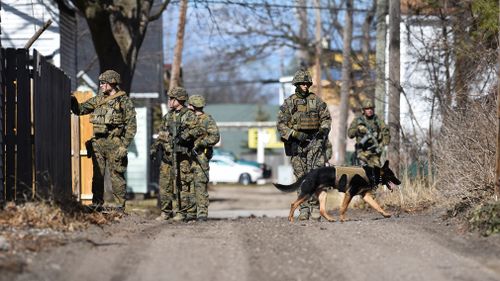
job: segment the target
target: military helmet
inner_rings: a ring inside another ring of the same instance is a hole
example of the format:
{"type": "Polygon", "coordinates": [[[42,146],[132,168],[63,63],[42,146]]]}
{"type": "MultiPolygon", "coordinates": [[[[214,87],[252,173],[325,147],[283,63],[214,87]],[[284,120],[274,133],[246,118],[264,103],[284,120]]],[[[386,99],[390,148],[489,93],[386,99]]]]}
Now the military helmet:
{"type": "Polygon", "coordinates": [[[120,74],[113,70],[107,70],[105,71],[99,75],[99,81],[103,81],[110,84],[119,84],[121,83],[121,79],[120,74]]]}
{"type": "Polygon", "coordinates": [[[362,109],[374,108],[375,107],[373,103],[370,99],[367,99],[363,101],[362,104],[362,109]]]}
{"type": "Polygon", "coordinates": [[[189,97],[188,102],[190,104],[195,107],[200,108],[205,106],[206,102],[204,97],[200,95],[193,95],[189,97]]]}
{"type": "Polygon", "coordinates": [[[309,72],[309,71],[304,70],[300,70],[296,72],[293,78],[292,83],[295,87],[296,86],[301,83],[306,83],[310,85],[312,85],[313,84],[311,75],[309,72]]]}
{"type": "Polygon", "coordinates": [[[186,90],[184,88],[180,87],[175,87],[168,91],[168,96],[172,98],[174,98],[180,101],[186,101],[188,98],[188,94],[186,90]]]}

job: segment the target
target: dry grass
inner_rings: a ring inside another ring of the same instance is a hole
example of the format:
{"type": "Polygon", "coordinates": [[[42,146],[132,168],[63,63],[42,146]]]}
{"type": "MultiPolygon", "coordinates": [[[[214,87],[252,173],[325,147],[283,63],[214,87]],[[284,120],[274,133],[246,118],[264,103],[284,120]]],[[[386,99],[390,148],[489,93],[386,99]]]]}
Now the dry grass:
{"type": "Polygon", "coordinates": [[[494,191],[495,169],[496,137],[495,133],[497,120],[495,95],[490,95],[479,100],[472,102],[464,112],[450,112],[447,123],[441,130],[435,151],[435,167],[436,171],[435,184],[444,198],[444,204],[450,205],[450,216],[464,216],[471,208],[491,199],[494,191]]]}
{"type": "Polygon", "coordinates": [[[429,186],[425,180],[419,179],[411,180],[407,177],[402,180],[402,184],[397,188],[391,192],[384,188],[385,191],[380,192],[381,188],[377,193],[377,199],[381,205],[393,208],[397,208],[403,211],[411,213],[423,210],[428,208],[436,203],[438,198],[436,188],[432,186],[429,186]]]}
{"type": "MultiPolygon", "coordinates": [[[[399,210],[405,212],[412,213],[424,210],[435,204],[437,200],[435,188],[427,185],[425,181],[421,180],[415,180],[403,179],[403,182],[401,186],[391,192],[386,187],[379,187],[376,192],[376,200],[381,206],[399,210]]],[[[327,209],[330,210],[339,208],[343,198],[343,194],[335,190],[333,190],[328,193],[327,202],[327,209]]],[[[355,196],[349,206],[351,208],[365,208],[366,205],[360,196],[355,196]]]]}
{"type": "Polygon", "coordinates": [[[0,214],[0,225],[3,227],[26,228],[51,229],[58,231],[72,231],[84,229],[90,224],[98,224],[96,225],[107,224],[120,218],[124,215],[117,212],[109,212],[105,213],[93,212],[75,202],[73,206],[67,206],[62,207],[58,205],[41,202],[32,202],[19,205],[9,203],[0,214]]]}

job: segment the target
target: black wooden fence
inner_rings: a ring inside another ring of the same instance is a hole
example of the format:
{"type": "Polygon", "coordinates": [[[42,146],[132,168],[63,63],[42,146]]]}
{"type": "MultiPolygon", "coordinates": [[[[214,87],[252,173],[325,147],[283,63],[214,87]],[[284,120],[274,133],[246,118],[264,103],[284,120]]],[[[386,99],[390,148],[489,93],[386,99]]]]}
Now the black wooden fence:
{"type": "Polygon", "coordinates": [[[70,103],[71,81],[61,70],[49,63],[35,49],[31,59],[27,49],[2,49],[0,59],[2,75],[2,95],[4,117],[3,144],[5,178],[3,187],[5,200],[26,201],[37,197],[61,200],[70,197],[72,193],[71,176],[71,146],[70,103]]]}

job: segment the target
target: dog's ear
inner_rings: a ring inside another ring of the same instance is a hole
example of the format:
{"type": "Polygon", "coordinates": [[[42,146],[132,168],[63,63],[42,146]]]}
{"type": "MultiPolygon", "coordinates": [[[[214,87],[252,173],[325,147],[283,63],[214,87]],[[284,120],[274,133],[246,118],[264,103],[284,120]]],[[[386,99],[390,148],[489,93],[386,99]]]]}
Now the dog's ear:
{"type": "Polygon", "coordinates": [[[389,167],[389,160],[386,160],[382,168],[385,169],[389,167]]]}

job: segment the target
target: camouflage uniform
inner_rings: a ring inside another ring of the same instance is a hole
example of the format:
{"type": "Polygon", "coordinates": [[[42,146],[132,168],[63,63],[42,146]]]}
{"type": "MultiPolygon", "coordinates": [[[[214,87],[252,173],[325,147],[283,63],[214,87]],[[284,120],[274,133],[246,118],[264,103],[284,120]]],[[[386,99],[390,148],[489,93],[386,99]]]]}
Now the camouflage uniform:
{"type": "MultiPolygon", "coordinates": [[[[285,144],[285,151],[287,156],[291,156],[291,162],[295,177],[299,178],[310,171],[312,169],[324,166],[332,154],[331,147],[328,139],[328,135],[331,125],[331,118],[326,103],[312,93],[301,93],[298,85],[303,82],[312,85],[311,75],[306,71],[297,71],[292,82],[296,87],[295,93],[286,99],[279,109],[277,128],[280,135],[285,144]]],[[[317,198],[312,198],[309,202],[301,205],[299,219],[308,219],[311,207],[314,215],[316,212],[317,220],[319,217],[319,203],[317,198]]]]}
{"type": "Polygon", "coordinates": [[[212,116],[203,112],[202,109],[205,105],[205,101],[203,97],[198,95],[194,95],[189,98],[189,103],[203,114],[197,115],[198,119],[198,128],[200,128],[202,132],[200,137],[194,143],[195,148],[194,159],[192,168],[193,172],[193,184],[195,193],[197,209],[197,216],[199,220],[206,220],[208,214],[209,196],[207,186],[208,188],[209,174],[209,161],[213,154],[213,146],[219,142],[220,138],[219,130],[215,121],[212,116]]]}
{"type": "MultiPolygon", "coordinates": [[[[90,121],[93,125],[93,138],[87,142],[87,151],[92,158],[93,168],[92,191],[93,194],[92,203],[98,205],[104,204],[104,176],[106,164],[108,166],[112,187],[112,192],[116,203],[123,208],[125,205],[126,185],[125,174],[128,162],[127,155],[127,149],[134,137],[137,129],[135,108],[131,99],[126,95],[124,91],[118,91],[112,96],[101,93],[80,104],[77,102],[76,98],[72,97],[72,110],[74,114],[79,115],[91,114],[90,121]]],[[[99,77],[100,81],[115,85],[120,83],[120,78],[119,74],[111,70],[103,72],[99,77]]]]}
{"type": "MultiPolygon", "coordinates": [[[[369,117],[363,114],[355,118],[350,125],[347,133],[349,138],[356,138],[356,143],[355,147],[356,153],[357,163],[353,163],[358,165],[381,166],[380,158],[382,153],[382,148],[390,143],[390,132],[384,121],[375,114],[369,117]]],[[[370,100],[365,100],[362,105],[363,109],[375,108],[370,100]]]]}
{"type": "MultiPolygon", "coordinates": [[[[183,107],[179,110],[171,110],[163,117],[158,139],[153,143],[150,154],[155,155],[158,149],[162,149],[163,153],[162,162],[160,165],[160,179],[159,177],[161,211],[164,213],[166,219],[171,218],[176,213],[175,220],[185,220],[196,219],[187,215],[196,211],[194,193],[191,189],[191,185],[193,178],[191,171],[192,159],[192,152],[194,145],[194,141],[199,135],[199,131],[196,127],[197,119],[194,113],[186,107],[183,107]]],[[[168,96],[183,102],[187,100],[187,93],[183,88],[177,87],[169,91],[168,96]]]]}

